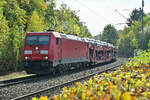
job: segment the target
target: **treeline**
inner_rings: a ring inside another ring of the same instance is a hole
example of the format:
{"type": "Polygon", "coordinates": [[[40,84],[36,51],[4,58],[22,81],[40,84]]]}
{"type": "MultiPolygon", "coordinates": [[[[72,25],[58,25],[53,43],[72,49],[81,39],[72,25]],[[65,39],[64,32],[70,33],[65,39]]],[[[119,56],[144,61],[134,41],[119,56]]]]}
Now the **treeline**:
{"type": "Polygon", "coordinates": [[[81,22],[79,16],[76,15],[77,11],[73,11],[64,4],[61,5],[59,9],[56,9],[56,5],[55,0],[1,0],[0,3],[0,71],[3,72],[10,70],[15,70],[17,69],[16,65],[17,66],[21,64],[22,57],[22,52],[24,41],[24,39],[26,32],[33,31],[37,32],[45,31],[50,29],[54,29],[54,30],[59,32],[63,32],[67,34],[72,33],[70,34],[74,33],[81,37],[91,37],[91,35],[88,29],[87,30],[87,26],[83,25],[83,22],[81,22]]]}
{"type": "Polygon", "coordinates": [[[118,32],[113,25],[107,25],[104,29],[103,34],[100,35],[100,40],[102,40],[113,44],[117,47],[118,51],[118,54],[125,57],[129,57],[133,56],[135,51],[141,49],[141,50],[145,50],[150,49],[150,14],[147,14],[146,16],[145,12],[144,14],[140,8],[138,9],[134,9],[130,15],[130,18],[127,19],[127,23],[128,27],[126,27],[121,31],[123,32],[118,32]],[[142,33],[142,31],[142,12],[144,16],[143,21],[143,26],[144,28],[142,33]]]}
{"type": "Polygon", "coordinates": [[[117,40],[118,52],[119,54],[124,56],[129,57],[133,56],[135,51],[141,49],[141,50],[145,50],[150,49],[150,15],[148,14],[149,15],[145,15],[143,22],[143,27],[144,25],[143,33],[142,30],[142,25],[141,21],[134,20],[134,24],[132,26],[128,27],[126,27],[120,35],[118,41],[117,40]]]}

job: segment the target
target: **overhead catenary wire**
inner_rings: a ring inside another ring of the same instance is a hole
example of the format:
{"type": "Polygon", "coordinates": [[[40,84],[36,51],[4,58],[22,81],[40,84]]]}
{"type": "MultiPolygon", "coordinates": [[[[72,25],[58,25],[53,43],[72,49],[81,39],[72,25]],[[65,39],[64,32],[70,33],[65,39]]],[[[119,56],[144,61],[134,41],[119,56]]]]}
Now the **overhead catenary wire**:
{"type": "Polygon", "coordinates": [[[123,18],[128,19],[127,17],[126,17],[118,11],[119,10],[114,9],[117,13],[123,17],[123,18]]]}
{"type": "Polygon", "coordinates": [[[94,11],[93,9],[89,7],[84,3],[78,0],[74,0],[77,2],[82,6],[88,9],[88,10],[99,18],[100,17],[107,21],[109,23],[113,24],[110,20],[106,19],[107,18],[103,16],[94,11]]]}
{"type": "MultiPolygon", "coordinates": [[[[84,3],[83,4],[83,0],[82,2],[78,0],[72,0],[79,3],[78,4],[86,8],[92,13],[95,15],[96,15],[97,18],[101,18],[100,17],[104,19],[106,21],[111,24],[113,24],[113,22],[108,19],[104,16],[100,14],[99,14],[93,10],[93,9],[89,7],[84,3]]],[[[67,2],[67,0],[62,0],[62,1],[61,5],[62,4],[67,2]]],[[[60,0],[56,0],[58,1],[60,0]]]]}
{"type": "MultiPolygon", "coordinates": [[[[92,14],[95,19],[95,16],[98,20],[96,21],[99,22],[95,24],[98,24],[100,26],[105,27],[105,25],[100,23],[102,22],[98,19],[103,19],[103,23],[104,22],[108,24],[114,25],[115,27],[115,23],[111,20],[109,20],[109,17],[103,16],[103,13],[99,12],[101,13],[96,12],[95,9],[92,8],[87,5],[86,2],[79,0],[71,0],[72,4],[73,4],[77,3],[75,4],[82,6],[80,7],[86,8],[87,11],[92,14]]],[[[69,4],[69,1],[67,0],[62,0],[62,4],[63,3],[67,4],[67,1],[69,4]]],[[[99,33],[98,31],[97,33],[99,33]]],[[[58,0],[58,1],[59,1],[60,0],[58,0]]],[[[105,10],[105,9],[104,8],[104,10],[105,10]]],[[[92,26],[92,25],[91,24],[91,26],[92,26]]]]}

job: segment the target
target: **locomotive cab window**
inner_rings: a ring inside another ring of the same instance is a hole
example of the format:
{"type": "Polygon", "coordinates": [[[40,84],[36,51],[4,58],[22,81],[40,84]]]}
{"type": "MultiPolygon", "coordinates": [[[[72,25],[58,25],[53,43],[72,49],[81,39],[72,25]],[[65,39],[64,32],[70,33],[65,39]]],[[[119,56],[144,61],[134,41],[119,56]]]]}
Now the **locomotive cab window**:
{"type": "Polygon", "coordinates": [[[50,36],[41,35],[37,36],[33,35],[35,36],[27,36],[26,39],[26,45],[48,45],[50,40],[50,36]]]}
{"type": "Polygon", "coordinates": [[[56,45],[59,45],[59,38],[56,38],[56,45]]]}

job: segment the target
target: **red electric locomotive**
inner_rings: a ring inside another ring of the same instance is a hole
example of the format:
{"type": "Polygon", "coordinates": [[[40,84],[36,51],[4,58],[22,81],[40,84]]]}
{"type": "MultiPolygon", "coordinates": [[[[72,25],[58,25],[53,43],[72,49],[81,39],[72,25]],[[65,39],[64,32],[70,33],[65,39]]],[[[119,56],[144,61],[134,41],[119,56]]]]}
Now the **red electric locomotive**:
{"type": "Polygon", "coordinates": [[[110,44],[99,41],[93,40],[95,39],[82,38],[76,37],[78,36],[68,35],[52,31],[48,31],[50,32],[31,32],[27,33],[25,40],[24,48],[23,53],[23,63],[24,67],[27,72],[27,73],[44,74],[49,73],[53,73],[53,74],[57,71],[67,70],[68,69],[73,66],[78,68],[81,66],[87,66],[91,64],[92,63],[99,63],[103,62],[110,61],[115,58],[114,54],[115,50],[115,48],[110,44]]]}
{"type": "Polygon", "coordinates": [[[51,72],[55,72],[57,69],[61,71],[61,70],[69,67],[73,65],[84,64],[88,63],[89,62],[88,51],[88,43],[87,43],[80,38],[76,37],[76,36],[61,34],[57,32],[52,32],[52,31],[50,32],[33,32],[27,33],[24,46],[23,63],[23,64],[25,68],[28,73],[36,73],[38,74],[42,72],[44,73],[51,72]]]}

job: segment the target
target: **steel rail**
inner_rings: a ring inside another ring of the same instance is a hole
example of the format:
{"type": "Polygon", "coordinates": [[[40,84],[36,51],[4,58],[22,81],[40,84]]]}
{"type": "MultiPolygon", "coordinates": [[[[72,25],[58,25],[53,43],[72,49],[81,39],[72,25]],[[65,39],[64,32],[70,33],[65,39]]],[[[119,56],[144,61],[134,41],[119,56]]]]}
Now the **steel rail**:
{"type": "Polygon", "coordinates": [[[47,93],[49,92],[49,94],[51,90],[56,90],[58,87],[59,89],[65,87],[63,86],[68,86],[80,81],[87,79],[96,75],[97,74],[101,74],[101,73],[109,71],[113,69],[121,66],[122,65],[124,64],[118,64],[116,65],[112,66],[114,67],[105,68],[104,70],[98,71],[94,73],[87,76],[82,77],[77,79],[75,79],[71,81],[67,82],[57,85],[53,86],[40,90],[36,92],[31,93],[21,96],[11,99],[12,100],[28,100],[32,98],[32,97],[36,97],[43,96],[38,94],[47,93]]]}
{"type": "MultiPolygon", "coordinates": [[[[41,75],[36,75],[28,76],[20,78],[12,79],[8,80],[0,81],[0,88],[6,87],[18,84],[23,83],[29,81],[30,81],[35,78],[39,78],[38,77],[49,75],[48,74],[45,74],[41,75]]],[[[53,77],[53,78],[58,76],[56,75],[54,76],[53,77]]],[[[94,65],[95,67],[98,65],[94,65]]],[[[104,65],[105,65],[105,64],[104,63],[104,65]]]]}

